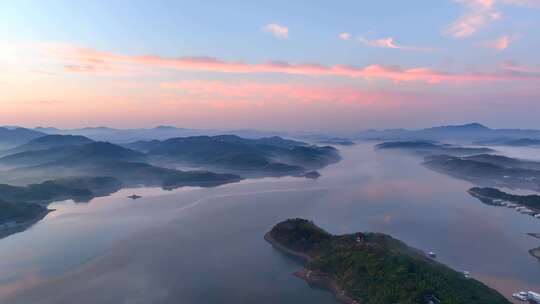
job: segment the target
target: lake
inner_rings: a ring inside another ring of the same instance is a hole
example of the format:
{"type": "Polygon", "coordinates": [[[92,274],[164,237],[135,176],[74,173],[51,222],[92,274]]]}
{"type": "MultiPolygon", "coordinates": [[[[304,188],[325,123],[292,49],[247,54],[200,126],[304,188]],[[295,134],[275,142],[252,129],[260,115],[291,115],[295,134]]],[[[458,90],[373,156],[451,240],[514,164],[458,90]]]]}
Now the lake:
{"type": "MultiPolygon", "coordinates": [[[[309,219],[330,232],[337,234],[364,231],[387,233],[419,249],[437,252],[437,259],[460,271],[464,270],[507,296],[518,290],[540,290],[540,262],[528,254],[528,250],[540,246],[540,240],[525,234],[531,232],[540,232],[540,221],[509,209],[485,205],[465,192],[472,184],[431,171],[423,167],[419,158],[391,152],[376,152],[370,142],[340,149],[344,160],[321,171],[322,177],[317,180],[290,177],[253,179],[214,188],[185,188],[169,191],[153,188],[125,189],[107,197],[97,198],[88,203],[57,202],[48,206],[57,210],[27,230],[0,240],[0,303],[323,303],[336,303],[330,293],[312,288],[291,274],[302,267],[298,262],[281,254],[264,241],[263,236],[275,224],[287,218],[300,217],[309,219]],[[126,198],[133,193],[144,196],[136,201],[126,198]]],[[[526,158],[526,152],[511,151],[526,158]]]]}

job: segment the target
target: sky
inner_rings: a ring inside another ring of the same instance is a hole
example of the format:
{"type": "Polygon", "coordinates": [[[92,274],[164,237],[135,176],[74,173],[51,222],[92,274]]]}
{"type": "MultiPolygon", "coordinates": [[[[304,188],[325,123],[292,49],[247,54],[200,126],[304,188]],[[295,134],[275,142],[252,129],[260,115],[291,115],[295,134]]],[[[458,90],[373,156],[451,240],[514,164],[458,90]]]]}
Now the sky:
{"type": "Polygon", "coordinates": [[[470,0],[290,1],[140,1],[136,0],[90,1],[17,0],[0,2],[0,125],[49,126],[68,128],[103,125],[124,128],[166,125],[195,128],[287,130],[352,132],[369,128],[420,128],[434,125],[479,122],[494,127],[540,128],[540,0],[470,0]]]}

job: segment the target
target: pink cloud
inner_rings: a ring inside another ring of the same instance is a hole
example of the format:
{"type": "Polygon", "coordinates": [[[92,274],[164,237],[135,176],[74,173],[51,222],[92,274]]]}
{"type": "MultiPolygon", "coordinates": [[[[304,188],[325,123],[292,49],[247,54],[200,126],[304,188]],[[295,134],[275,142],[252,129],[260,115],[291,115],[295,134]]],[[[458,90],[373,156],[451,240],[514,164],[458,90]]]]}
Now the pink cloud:
{"type": "Polygon", "coordinates": [[[540,8],[540,0],[452,0],[455,2],[463,5],[466,11],[454,22],[446,29],[445,33],[456,38],[465,38],[473,35],[480,29],[493,22],[502,18],[502,12],[500,6],[504,5],[521,6],[536,8],[540,8]]]}
{"type": "Polygon", "coordinates": [[[522,73],[525,75],[540,75],[540,67],[533,67],[523,66],[516,63],[512,61],[505,61],[500,64],[500,68],[507,72],[512,73],[522,73]]]}
{"type": "Polygon", "coordinates": [[[289,29],[285,26],[273,23],[269,24],[268,24],[263,27],[263,31],[264,31],[273,35],[277,38],[282,39],[288,39],[289,31],[289,29]]]}
{"type": "Polygon", "coordinates": [[[374,40],[363,40],[366,44],[377,47],[394,48],[400,48],[394,42],[394,38],[390,37],[386,38],[385,38],[374,40]]]}
{"type": "Polygon", "coordinates": [[[500,3],[511,5],[524,6],[529,7],[540,8],[540,0],[499,0],[500,3]]]}
{"type": "Polygon", "coordinates": [[[377,39],[372,40],[362,37],[358,40],[365,44],[373,47],[388,48],[392,49],[413,50],[427,50],[426,48],[416,47],[409,46],[397,45],[394,38],[390,37],[377,39]]]}
{"type": "Polygon", "coordinates": [[[436,70],[429,67],[416,67],[408,68],[376,64],[360,67],[348,65],[326,65],[315,63],[292,63],[280,61],[272,61],[264,63],[252,64],[239,61],[228,61],[210,57],[184,57],[170,58],[153,55],[124,55],[111,53],[85,48],[70,46],[62,46],[49,49],[50,53],[65,62],[66,70],[70,72],[81,72],[121,68],[129,68],[133,70],[146,67],[178,70],[183,71],[194,71],[220,73],[252,74],[259,73],[271,73],[301,75],[310,77],[333,76],[359,78],[370,80],[387,80],[398,83],[405,82],[415,82],[433,84],[448,82],[453,83],[534,80],[540,80],[540,76],[536,73],[515,75],[504,70],[500,71],[479,73],[459,73],[436,70]]]}
{"type": "Polygon", "coordinates": [[[343,40],[347,41],[352,39],[352,35],[350,33],[344,32],[342,33],[341,33],[337,36],[342,40],[343,40]]]}
{"type": "Polygon", "coordinates": [[[233,82],[192,80],[194,81],[165,82],[160,85],[161,88],[175,91],[181,96],[194,100],[203,101],[243,101],[256,101],[260,103],[281,101],[298,102],[335,102],[361,105],[382,104],[387,104],[401,99],[398,94],[394,94],[382,91],[369,91],[347,86],[328,86],[299,84],[277,83],[264,83],[249,81],[233,82]]]}
{"type": "Polygon", "coordinates": [[[506,35],[491,41],[486,42],[485,45],[486,46],[494,49],[500,51],[507,49],[514,40],[515,39],[511,36],[506,35]]]}
{"type": "Polygon", "coordinates": [[[465,13],[461,16],[446,29],[446,33],[456,38],[466,38],[476,33],[479,29],[492,22],[501,18],[502,14],[500,11],[495,8],[495,0],[453,0],[465,6],[465,13]]]}

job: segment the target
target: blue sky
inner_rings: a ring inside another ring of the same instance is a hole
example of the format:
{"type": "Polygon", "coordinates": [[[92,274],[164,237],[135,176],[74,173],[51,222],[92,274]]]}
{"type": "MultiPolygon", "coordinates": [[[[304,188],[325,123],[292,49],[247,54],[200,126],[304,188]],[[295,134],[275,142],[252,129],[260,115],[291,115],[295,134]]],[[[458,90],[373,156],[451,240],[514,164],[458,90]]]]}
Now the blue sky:
{"type": "Polygon", "coordinates": [[[540,0],[485,0],[387,1],[211,1],[5,1],[0,4],[0,40],[4,52],[0,53],[0,63],[5,72],[0,77],[0,84],[5,86],[0,102],[10,109],[10,117],[0,117],[7,123],[14,123],[13,114],[20,116],[23,124],[47,124],[60,107],[64,109],[58,119],[48,124],[77,125],[75,117],[86,113],[85,123],[131,126],[122,116],[115,116],[118,111],[127,107],[146,125],[163,123],[178,124],[188,123],[196,127],[232,127],[318,129],[352,129],[370,127],[420,126],[435,123],[447,109],[452,108],[442,123],[458,122],[470,118],[455,111],[454,106],[464,104],[468,110],[479,111],[477,120],[491,124],[539,127],[528,112],[511,111],[513,119],[503,123],[499,119],[514,103],[517,108],[537,107],[540,58],[535,51],[540,48],[540,0]],[[292,72],[265,68],[248,72],[203,66],[179,66],[173,59],[193,57],[255,65],[276,61],[325,66],[351,66],[366,70],[335,74],[298,70],[292,72]],[[320,124],[320,118],[330,110],[344,121],[327,126],[320,124]],[[306,112],[301,121],[279,113],[301,109],[306,112]],[[275,113],[282,124],[263,119],[265,113],[275,113]],[[270,25],[286,31],[286,37],[265,29],[270,25]],[[165,60],[150,63],[141,59],[146,54],[165,60]],[[20,91],[29,82],[36,84],[35,92],[20,91]],[[168,109],[165,113],[147,110],[157,104],[168,109]],[[189,114],[170,115],[175,109],[189,114]],[[175,92],[171,92],[171,83],[178,83],[175,92]],[[290,93],[300,91],[305,94],[292,97],[290,93]],[[229,91],[240,92],[231,97],[229,91]]]}

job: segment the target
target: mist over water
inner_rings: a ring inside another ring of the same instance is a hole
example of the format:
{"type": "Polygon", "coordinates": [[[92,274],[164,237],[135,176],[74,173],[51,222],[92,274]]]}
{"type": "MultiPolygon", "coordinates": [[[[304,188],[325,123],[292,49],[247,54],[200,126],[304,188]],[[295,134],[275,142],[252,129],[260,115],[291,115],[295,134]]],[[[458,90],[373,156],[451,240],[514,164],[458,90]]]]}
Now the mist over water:
{"type": "Polygon", "coordinates": [[[502,146],[498,146],[493,148],[498,151],[499,154],[514,158],[518,158],[528,160],[536,161],[540,161],[540,147],[518,147],[502,146]]]}
{"type": "MultiPolygon", "coordinates": [[[[0,240],[0,303],[299,303],[336,303],[330,293],[310,288],[306,283],[291,274],[302,266],[296,261],[281,254],[264,241],[263,236],[274,224],[287,218],[304,217],[335,234],[363,231],[385,232],[420,250],[436,250],[439,260],[459,271],[465,270],[506,295],[517,290],[540,290],[540,263],[527,253],[529,249],[540,246],[540,241],[525,234],[540,231],[540,221],[509,209],[485,205],[466,193],[472,184],[430,171],[422,166],[420,159],[397,153],[375,152],[372,144],[363,143],[355,146],[342,148],[343,161],[321,171],[322,177],[316,181],[297,177],[252,179],[215,188],[183,188],[169,192],[154,188],[125,189],[109,197],[97,198],[86,204],[75,204],[69,201],[53,203],[50,208],[58,209],[27,231],[0,240]],[[133,193],[140,194],[142,199],[130,200],[125,197],[133,193]]],[[[525,149],[512,152],[533,157],[534,152],[525,149]]]]}

